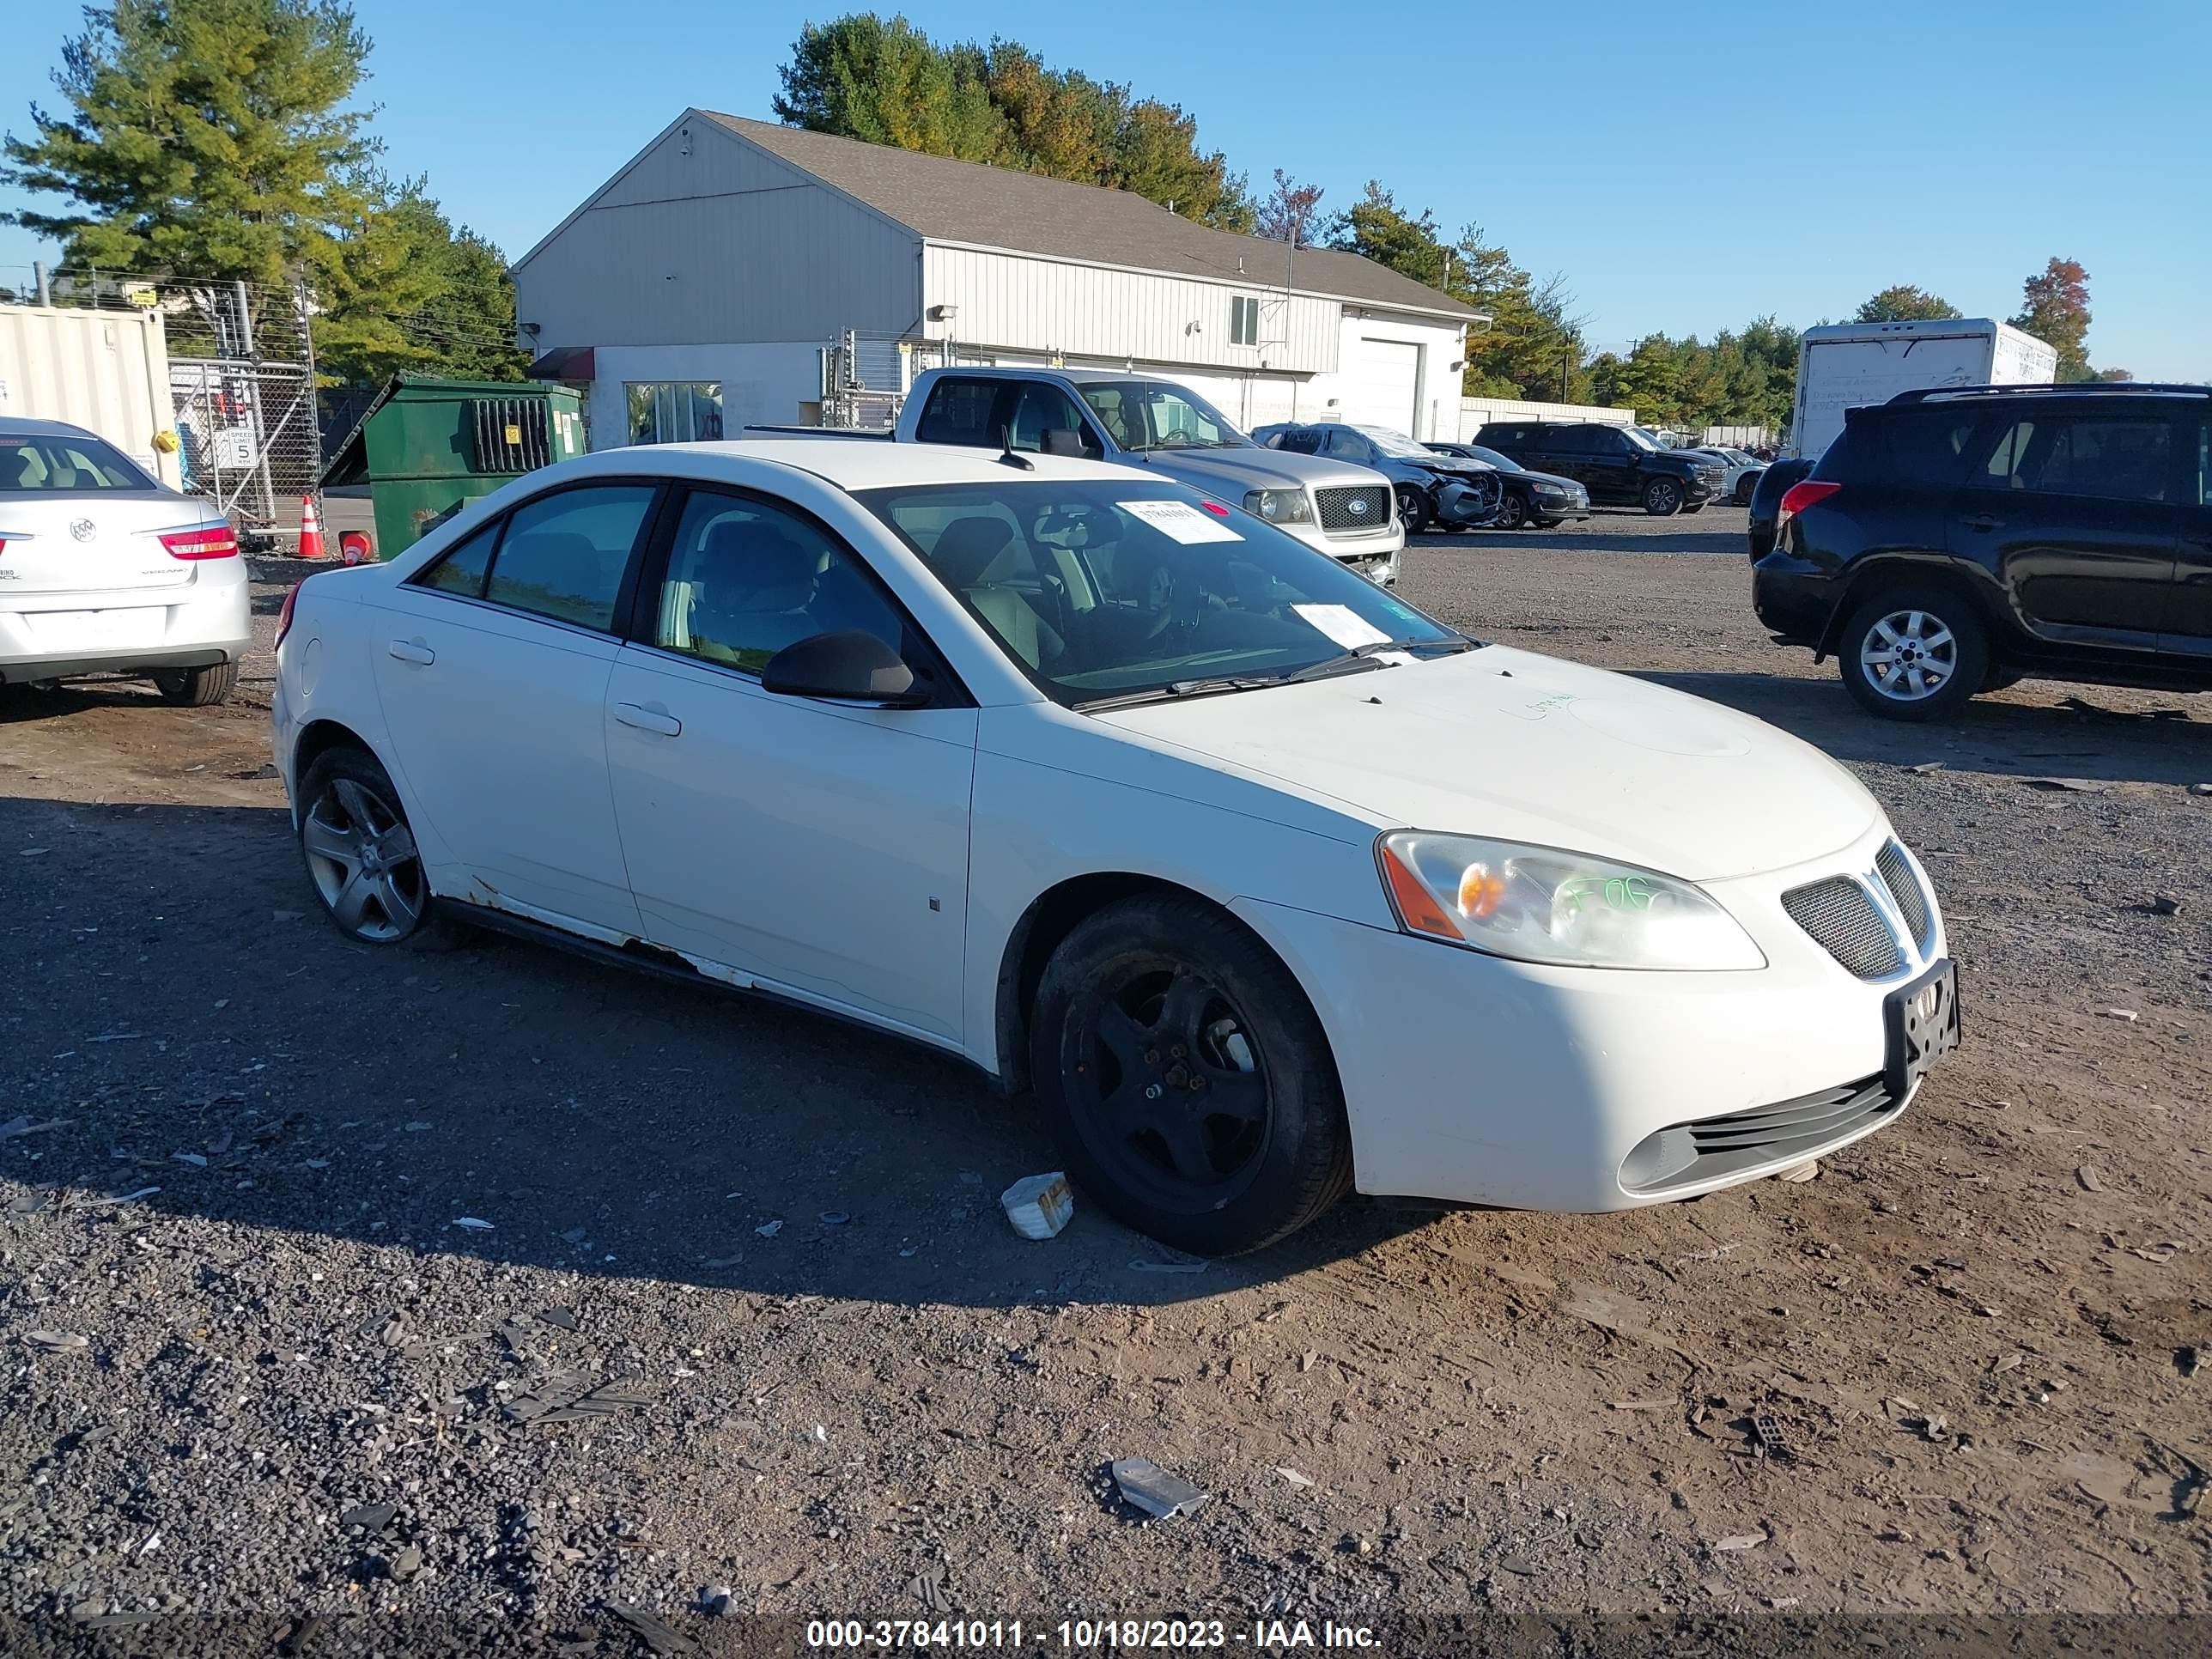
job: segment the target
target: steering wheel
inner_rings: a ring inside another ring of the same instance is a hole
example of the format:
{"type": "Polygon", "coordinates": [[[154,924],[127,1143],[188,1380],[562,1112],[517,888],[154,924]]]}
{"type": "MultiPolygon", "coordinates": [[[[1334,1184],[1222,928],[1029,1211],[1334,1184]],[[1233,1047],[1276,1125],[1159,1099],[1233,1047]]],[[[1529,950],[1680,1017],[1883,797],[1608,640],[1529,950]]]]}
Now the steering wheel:
{"type": "Polygon", "coordinates": [[[1179,580],[1176,572],[1164,562],[1154,566],[1147,583],[1146,603],[1158,613],[1145,638],[1156,641],[1177,628],[1196,627],[1203,614],[1207,597],[1205,587],[1193,574],[1186,574],[1179,580]]]}

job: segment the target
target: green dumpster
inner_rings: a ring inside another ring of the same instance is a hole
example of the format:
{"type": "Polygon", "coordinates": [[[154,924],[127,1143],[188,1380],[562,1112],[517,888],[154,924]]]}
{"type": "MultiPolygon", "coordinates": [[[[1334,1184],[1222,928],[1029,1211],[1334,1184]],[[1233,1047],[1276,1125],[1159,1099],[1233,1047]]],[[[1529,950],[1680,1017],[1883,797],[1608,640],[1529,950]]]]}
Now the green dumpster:
{"type": "Polygon", "coordinates": [[[400,373],[382,388],[322,474],[324,487],[368,484],[373,502],[377,559],[392,558],[470,501],[489,494],[521,473],[584,453],[585,437],[580,392],[568,386],[447,380],[400,373]]]}

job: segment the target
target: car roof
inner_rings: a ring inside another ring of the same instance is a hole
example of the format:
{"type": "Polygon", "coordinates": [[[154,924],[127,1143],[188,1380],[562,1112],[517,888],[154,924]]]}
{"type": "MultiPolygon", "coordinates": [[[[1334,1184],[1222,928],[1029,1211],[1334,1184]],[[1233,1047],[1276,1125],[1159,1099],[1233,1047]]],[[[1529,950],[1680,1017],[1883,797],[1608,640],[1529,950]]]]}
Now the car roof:
{"type": "Polygon", "coordinates": [[[63,436],[98,439],[98,435],[87,428],[66,422],[26,417],[0,416],[0,434],[27,436],[63,436]]]}
{"type": "Polygon", "coordinates": [[[1028,470],[1012,467],[993,451],[874,438],[825,436],[649,445],[595,451],[575,465],[580,472],[647,471],[711,479],[736,476],[730,462],[765,462],[811,474],[848,492],[898,486],[1105,479],[1156,484],[1173,481],[1150,469],[1039,453],[1024,453],[1028,470]]]}
{"type": "Polygon", "coordinates": [[[1135,380],[1182,385],[1174,374],[1137,369],[1121,370],[1011,365],[968,367],[957,365],[938,371],[943,374],[993,378],[1029,378],[1048,377],[1079,385],[1135,380]]]}

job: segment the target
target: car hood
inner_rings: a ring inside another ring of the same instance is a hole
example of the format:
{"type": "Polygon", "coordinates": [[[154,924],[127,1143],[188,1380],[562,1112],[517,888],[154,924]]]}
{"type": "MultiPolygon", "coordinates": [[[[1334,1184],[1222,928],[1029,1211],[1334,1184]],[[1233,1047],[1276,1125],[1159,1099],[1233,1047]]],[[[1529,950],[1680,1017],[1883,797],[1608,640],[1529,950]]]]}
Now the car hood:
{"type": "Polygon", "coordinates": [[[1290,786],[1305,797],[1333,803],[1378,828],[1408,827],[1562,847],[1702,882],[1749,875],[1814,860],[1856,841],[1880,817],[1879,805],[1856,779],[1816,749],[1749,715],[1638,679],[1505,647],[1488,647],[1443,659],[1311,683],[1129,708],[1098,714],[1100,721],[1290,786]]]}
{"type": "Polygon", "coordinates": [[[1382,481],[1374,470],[1345,462],[1255,447],[1218,450],[1159,450],[1124,457],[1127,465],[1149,465],[1160,472],[1241,504],[1243,493],[1256,488],[1291,489],[1376,484],[1382,481]]]}

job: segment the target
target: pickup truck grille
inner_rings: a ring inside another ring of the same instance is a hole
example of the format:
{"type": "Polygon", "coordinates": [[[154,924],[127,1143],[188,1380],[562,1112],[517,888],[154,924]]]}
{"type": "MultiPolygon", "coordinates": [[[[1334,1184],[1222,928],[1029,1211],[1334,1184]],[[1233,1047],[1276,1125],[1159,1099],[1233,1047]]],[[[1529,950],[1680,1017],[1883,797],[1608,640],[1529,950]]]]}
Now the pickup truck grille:
{"type": "Polygon", "coordinates": [[[1724,486],[1725,470],[1718,467],[1702,467],[1698,470],[1699,481],[1708,489],[1715,494],[1719,494],[1724,486]]]}
{"type": "Polygon", "coordinates": [[[1386,485],[1323,488],[1315,492],[1319,524],[1326,533],[1378,532],[1388,528],[1391,516],[1391,492],[1386,485]]]}

